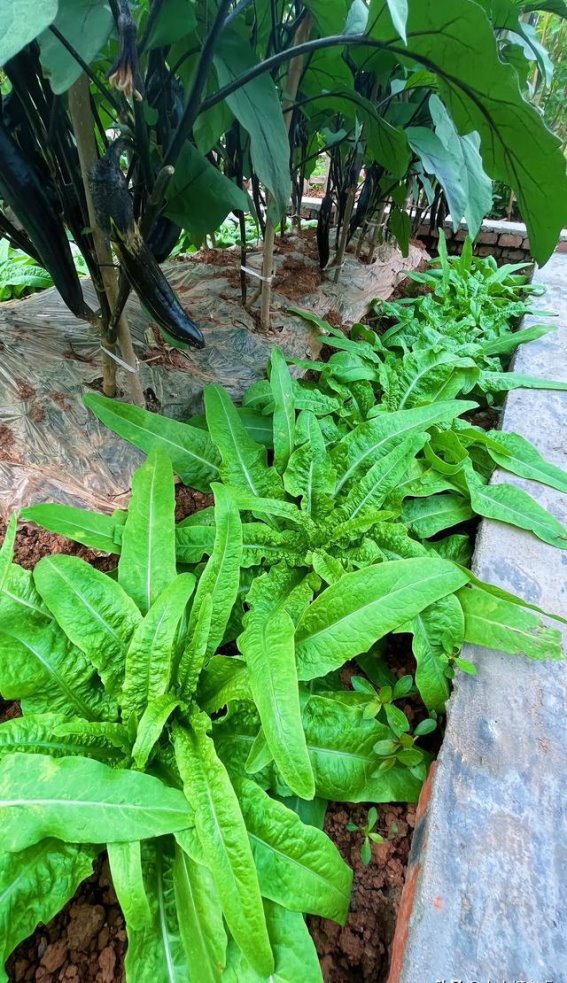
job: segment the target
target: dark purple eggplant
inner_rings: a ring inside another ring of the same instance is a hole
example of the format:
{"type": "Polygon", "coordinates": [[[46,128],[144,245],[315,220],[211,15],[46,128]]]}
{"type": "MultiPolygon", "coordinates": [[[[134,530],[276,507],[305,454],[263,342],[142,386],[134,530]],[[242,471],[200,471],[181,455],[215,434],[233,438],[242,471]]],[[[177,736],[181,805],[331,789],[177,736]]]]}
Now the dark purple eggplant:
{"type": "Polygon", "coordinates": [[[181,233],[181,228],[175,223],[165,216],[161,216],[157,221],[147,241],[153,255],[157,262],[161,264],[169,257],[179,238],[181,233]]]}
{"type": "Polygon", "coordinates": [[[205,346],[203,336],[197,325],[186,313],[164,275],[148,244],[144,239],[134,218],[133,205],[126,181],[119,164],[123,140],[118,140],[109,149],[106,155],[93,166],[90,177],[90,182],[97,219],[112,241],[122,269],[130,284],[159,326],[177,340],[201,348],[205,346]]]}
{"type": "Polygon", "coordinates": [[[321,269],[325,269],[329,261],[330,255],[330,230],[333,208],[333,195],[328,191],[322,200],[317,223],[317,228],[316,233],[320,267],[321,269]]]}
{"type": "Polygon", "coordinates": [[[92,320],[94,315],[85,302],[64,225],[54,206],[54,201],[45,182],[41,180],[34,168],[11,137],[4,124],[0,120],[0,196],[12,210],[22,224],[41,263],[49,272],[66,305],[79,319],[92,320]]]}

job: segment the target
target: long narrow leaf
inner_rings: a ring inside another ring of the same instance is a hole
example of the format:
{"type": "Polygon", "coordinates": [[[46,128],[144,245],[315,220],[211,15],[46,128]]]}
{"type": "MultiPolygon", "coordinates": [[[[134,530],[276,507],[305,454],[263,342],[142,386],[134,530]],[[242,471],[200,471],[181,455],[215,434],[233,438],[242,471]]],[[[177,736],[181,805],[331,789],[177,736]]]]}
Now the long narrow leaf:
{"type": "Polygon", "coordinates": [[[124,404],[95,393],[84,395],[84,404],[110,429],[148,454],[155,447],[161,448],[171,461],[175,472],[186,484],[203,492],[209,492],[210,483],[218,478],[220,459],[208,433],[203,430],[142,409],[129,404],[124,404]]]}
{"type": "Polygon", "coordinates": [[[190,728],[177,727],[174,732],[175,754],[187,798],[194,812],[196,829],[205,852],[230,932],[256,971],[267,976],[273,971],[274,965],[253,858],[238,800],[226,771],[216,754],[213,743],[207,734],[208,718],[193,716],[190,728]]]}

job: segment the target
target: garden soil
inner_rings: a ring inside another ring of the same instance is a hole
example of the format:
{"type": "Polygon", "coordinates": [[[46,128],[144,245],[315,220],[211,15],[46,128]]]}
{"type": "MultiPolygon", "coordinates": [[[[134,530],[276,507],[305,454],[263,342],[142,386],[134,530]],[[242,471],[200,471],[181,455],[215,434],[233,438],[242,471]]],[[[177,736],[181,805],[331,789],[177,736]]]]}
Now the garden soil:
{"type": "MultiPolygon", "coordinates": [[[[326,983],[386,983],[390,951],[405,873],[415,818],[415,806],[379,805],[376,829],[387,840],[382,844],[372,844],[372,858],[368,867],[361,863],[361,833],[347,831],[347,823],[365,824],[368,808],[363,805],[332,804],[328,810],[325,829],[355,873],[351,909],[345,927],[321,918],[310,918],[310,927],[319,955],[326,983]]],[[[30,938],[20,944],[8,961],[8,976],[11,983],[124,983],[124,957],[127,944],[123,917],[112,886],[106,858],[101,857],[95,865],[93,875],[82,884],[71,901],[48,926],[41,925],[30,938]]],[[[22,524],[17,534],[15,556],[17,562],[31,570],[42,556],[58,553],[77,554],[101,570],[112,569],[116,560],[28,524],[22,524]]],[[[211,503],[210,497],[178,485],[176,517],[177,521],[211,503]]],[[[18,704],[0,701],[0,723],[20,714],[18,704]]],[[[0,520],[0,541],[4,538],[5,523],[0,520]]]]}
{"type": "MultiPolygon", "coordinates": [[[[313,229],[300,234],[277,239],[272,304],[272,329],[265,334],[258,329],[258,307],[247,310],[240,303],[240,250],[207,250],[168,264],[165,269],[183,304],[202,328],[206,342],[206,349],[180,351],[167,347],[135,298],[127,308],[148,408],[183,421],[201,411],[203,386],[214,382],[225,386],[236,400],[255,381],[263,376],[272,346],[279,345],[287,356],[301,358],[318,356],[318,328],[287,310],[293,304],[346,327],[363,317],[374,297],[388,298],[405,272],[418,266],[425,253],[413,245],[406,260],[393,246],[383,246],[378,260],[369,267],[347,254],[339,285],[333,283],[333,273],[320,273],[313,229]]],[[[132,472],[142,459],[138,451],[104,428],[83,406],[82,394],[101,387],[100,346],[94,328],[70,315],[54,288],[20,301],[0,304],[0,515],[37,502],[52,501],[109,511],[122,505],[128,492],[132,472]]],[[[261,258],[259,250],[250,250],[246,266],[259,270],[261,258]]],[[[126,372],[118,368],[118,384],[123,395],[127,387],[126,372]]],[[[252,297],[260,281],[248,275],[248,297],[252,297]]],[[[83,280],[89,302],[96,304],[91,285],[83,280]]]]}

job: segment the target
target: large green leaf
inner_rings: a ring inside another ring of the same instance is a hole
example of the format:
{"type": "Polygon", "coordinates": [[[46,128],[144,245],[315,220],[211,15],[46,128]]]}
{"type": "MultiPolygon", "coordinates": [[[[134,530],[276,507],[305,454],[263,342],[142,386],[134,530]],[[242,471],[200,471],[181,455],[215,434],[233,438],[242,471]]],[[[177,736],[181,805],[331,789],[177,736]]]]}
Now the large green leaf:
{"type": "MultiPolygon", "coordinates": [[[[216,483],[213,487],[215,499],[215,539],[212,553],[200,578],[191,612],[189,627],[189,647],[192,643],[191,636],[196,627],[204,599],[210,598],[212,606],[204,656],[209,657],[214,653],[222,641],[230,615],[238,594],[242,553],[242,531],[239,512],[228,489],[222,485],[216,483]]],[[[193,676],[188,670],[193,658],[184,654],[181,660],[179,678],[184,687],[188,685],[186,675],[193,676]]],[[[186,695],[188,699],[193,689],[190,683],[186,695]]]]}
{"type": "Polygon", "coordinates": [[[429,710],[443,712],[450,692],[449,681],[446,671],[447,663],[442,661],[442,657],[451,655],[460,648],[464,640],[464,618],[461,605],[455,595],[449,595],[418,614],[406,628],[413,633],[412,649],[416,662],[415,682],[423,701],[429,710]]]}
{"type": "Polygon", "coordinates": [[[4,64],[35,38],[53,22],[57,14],[58,0],[11,0],[0,5],[0,66],[4,64]]]}
{"type": "MultiPolygon", "coordinates": [[[[277,215],[283,215],[287,207],[291,189],[289,173],[289,161],[290,149],[280,101],[274,82],[270,74],[266,72],[228,96],[226,102],[250,137],[250,155],[255,172],[273,197],[277,215]]],[[[225,33],[215,50],[214,62],[220,86],[228,85],[257,63],[252,50],[239,35],[229,35],[225,33]]]]}
{"type": "Polygon", "coordinates": [[[108,714],[110,706],[105,702],[103,691],[93,666],[77,648],[71,645],[55,623],[39,624],[19,620],[12,623],[3,620],[0,632],[0,691],[5,699],[20,699],[25,713],[41,713],[47,710],[94,721],[108,714]]]}
{"type": "Polygon", "coordinates": [[[186,955],[189,979],[194,978],[202,983],[219,983],[224,976],[223,968],[226,964],[226,953],[227,939],[218,894],[211,873],[206,867],[191,860],[180,847],[176,845],[173,873],[174,892],[181,937],[186,955]]]}
{"type": "Polygon", "coordinates": [[[485,445],[492,459],[504,469],[522,477],[540,482],[556,489],[567,494],[567,472],[547,461],[531,443],[520,435],[496,430],[487,432],[476,428],[464,433],[474,441],[485,445]]]}
{"type": "Polygon", "coordinates": [[[305,6],[313,15],[320,30],[321,36],[340,34],[345,26],[348,13],[352,0],[336,0],[330,4],[328,0],[305,0],[305,6]]]}
{"type": "Polygon", "coordinates": [[[124,685],[121,701],[124,717],[133,714],[139,720],[149,704],[166,693],[171,682],[178,627],[195,585],[195,578],[190,572],[179,575],[163,590],[146,615],[138,624],[134,631],[127,652],[124,685]]]}
{"type": "Polygon", "coordinates": [[[301,499],[301,509],[313,516],[329,511],[332,506],[331,498],[336,482],[336,473],[327,451],[319,422],[313,412],[303,411],[298,422],[304,429],[306,438],[291,454],[283,479],[285,488],[289,495],[301,499]]]}
{"type": "Polygon", "coordinates": [[[252,700],[245,660],[239,657],[218,655],[210,659],[199,680],[198,705],[211,714],[216,712],[224,707],[232,700],[252,700]]]}
{"type": "Polygon", "coordinates": [[[559,232],[567,220],[567,184],[564,159],[557,139],[546,127],[537,109],[523,101],[515,70],[500,59],[493,29],[481,7],[469,0],[438,0],[433,4],[410,0],[407,27],[407,48],[400,44],[395,26],[382,0],[372,0],[369,16],[369,34],[401,59],[416,62],[435,72],[438,78],[439,94],[461,134],[479,132],[484,169],[492,178],[502,180],[516,192],[521,212],[528,226],[532,251],[538,263],[544,263],[555,249],[559,232]],[[558,208],[549,209],[550,199],[560,204],[558,208]]]}
{"type": "Polygon", "coordinates": [[[208,718],[194,715],[188,728],[175,727],[174,739],[177,764],[183,781],[185,794],[194,812],[195,825],[220,899],[226,921],[234,939],[257,971],[268,976],[273,971],[274,963],[266,926],[257,876],[244,822],[237,798],[225,768],[217,756],[212,740],[207,736],[208,718]]]}
{"type": "Polygon", "coordinates": [[[151,923],[152,916],[144,882],[141,854],[141,843],[138,841],[107,843],[107,851],[113,885],[129,930],[140,930],[151,923]]]}
{"type": "Polygon", "coordinates": [[[351,489],[342,506],[348,519],[362,518],[372,510],[380,509],[389,494],[396,489],[411,467],[415,454],[422,449],[428,438],[427,434],[414,433],[402,440],[375,463],[361,479],[351,489]]]}
{"type": "Polygon", "coordinates": [[[122,548],[118,568],[118,582],[134,600],[142,612],[146,614],[156,599],[176,577],[175,528],[174,520],[175,499],[171,459],[160,448],[155,447],[150,452],[146,461],[134,474],[132,480],[132,496],[122,538],[122,548]]]}
{"type": "Polygon", "coordinates": [[[567,382],[550,380],[536,376],[529,376],[524,374],[512,372],[497,372],[481,371],[478,385],[485,393],[506,392],[518,388],[567,391],[567,382]]]}
{"type": "Polygon", "coordinates": [[[194,0],[168,0],[161,7],[145,46],[150,49],[166,46],[174,43],[193,31],[196,26],[196,9],[194,0]]]}
{"type": "MultiPolygon", "coordinates": [[[[265,900],[264,905],[267,926],[275,957],[275,968],[269,977],[269,983],[322,983],[323,978],[315,945],[302,915],[296,912],[290,912],[281,906],[265,900]]],[[[223,983],[266,983],[267,978],[258,974],[232,940],[228,948],[228,958],[226,971],[223,975],[223,983]]]]}
{"type": "Polygon", "coordinates": [[[136,604],[116,582],[77,557],[62,555],[41,558],[34,570],[34,580],[43,599],[71,642],[83,652],[99,673],[107,690],[113,695],[117,695],[123,681],[126,650],[133,632],[141,617],[136,604]]]}
{"type": "Polygon", "coordinates": [[[274,402],[273,423],[274,464],[280,474],[284,472],[295,445],[295,412],[292,379],[284,357],[279,348],[273,348],[271,356],[270,383],[274,402]]]}
{"type": "Polygon", "coordinates": [[[239,647],[246,660],[250,686],[262,722],[267,743],[286,782],[294,793],[306,799],[314,798],[315,787],[302,724],[294,641],[295,625],[286,605],[293,590],[306,590],[305,603],[312,597],[312,586],[305,580],[303,589],[296,575],[275,570],[255,579],[247,595],[249,610],[244,619],[245,630],[239,639],[239,647]]]}
{"type": "Polygon", "coordinates": [[[60,843],[53,839],[46,839],[19,852],[11,853],[1,850],[0,859],[0,980],[7,981],[8,977],[4,972],[4,964],[10,954],[20,941],[31,935],[39,923],[48,924],[74,894],[80,883],[90,875],[96,850],[88,846],[60,843]]]}
{"type": "MultiPolygon", "coordinates": [[[[53,24],[89,66],[107,42],[114,25],[110,4],[104,0],[93,3],[93,0],[58,0],[57,15],[53,24]]],[[[46,30],[39,38],[42,66],[55,94],[64,93],[78,79],[83,69],[76,59],[50,30],[46,30]]]]}
{"type": "Polygon", "coordinates": [[[84,395],[84,403],[107,427],[146,453],[158,446],[169,456],[175,472],[184,483],[203,492],[209,492],[211,481],[218,479],[220,458],[206,431],[131,405],[118,402],[95,393],[84,395]]]}
{"type": "MultiPolygon", "coordinates": [[[[407,135],[403,129],[394,126],[381,115],[373,103],[354,90],[339,89],[342,79],[336,78],[330,73],[326,88],[313,104],[313,111],[317,114],[331,114],[340,112],[348,119],[352,120],[352,126],[363,124],[367,151],[372,161],[378,162],[395,177],[401,178],[406,175],[411,156],[407,135]]],[[[321,62],[329,58],[337,58],[336,53],[331,50],[317,53],[321,62]]],[[[309,72],[313,69],[310,63],[309,72]]]]}
{"type": "Polygon", "coordinates": [[[359,425],[342,439],[333,449],[331,457],[339,475],[337,486],[337,492],[358,474],[361,468],[367,469],[402,439],[412,432],[422,432],[439,423],[448,422],[469,410],[474,409],[477,404],[461,400],[452,400],[395,412],[376,412],[375,417],[359,425]]]}
{"type": "Polygon", "coordinates": [[[119,723],[88,721],[78,718],[69,719],[62,714],[48,713],[41,714],[28,713],[24,716],[5,721],[0,727],[0,757],[19,751],[30,753],[48,754],[54,757],[76,755],[93,758],[115,764],[129,755],[130,743],[126,729],[119,723]]]}
{"type": "Polygon", "coordinates": [[[463,589],[458,594],[465,616],[465,640],[474,644],[500,650],[512,654],[522,654],[533,660],[553,659],[558,660],[563,659],[563,645],[560,631],[545,626],[536,613],[488,592],[477,586],[463,589]]]}
{"type": "Polygon", "coordinates": [[[457,493],[447,493],[431,495],[424,499],[410,499],[405,502],[403,508],[403,518],[405,523],[412,532],[421,538],[427,538],[473,517],[474,511],[478,511],[474,505],[472,510],[467,500],[457,493]]]}
{"type": "Polygon", "coordinates": [[[296,650],[299,679],[312,679],[339,668],[351,658],[367,651],[378,639],[416,615],[438,599],[455,591],[468,580],[466,572],[447,561],[431,557],[389,561],[347,574],[317,597],[307,610],[299,623],[296,636],[296,650]]]}
{"type": "Polygon", "coordinates": [[[427,173],[435,175],[444,188],[454,227],[457,228],[462,217],[466,219],[471,236],[476,237],[485,215],[489,212],[492,205],[492,183],[484,171],[479,151],[479,139],[477,133],[461,137],[441,100],[434,94],[428,102],[435,128],[435,133],[424,127],[408,128],[408,136],[411,146],[419,155],[427,173]]]}
{"type": "Polygon", "coordinates": [[[156,744],[159,739],[172,712],[179,706],[180,701],[173,692],[168,692],[154,698],[147,706],[143,713],[138,726],[135,743],[131,751],[132,759],[137,769],[144,770],[156,744]]]}
{"type": "Polygon", "coordinates": [[[2,564],[3,568],[3,573],[0,579],[0,610],[4,627],[8,629],[9,625],[13,622],[19,623],[24,622],[37,625],[43,625],[52,620],[50,613],[36,590],[31,571],[27,570],[14,563],[7,562],[2,564]]]}
{"type": "Polygon", "coordinates": [[[173,883],[173,846],[170,839],[142,844],[141,856],[143,881],[150,907],[150,922],[139,928],[127,922],[128,944],[125,962],[126,979],[142,983],[185,983],[190,978],[185,950],[182,942],[173,883]]]}
{"type": "Polygon", "coordinates": [[[388,727],[373,720],[364,720],[361,708],[348,706],[323,696],[310,697],[304,713],[304,726],[318,795],[325,799],[347,802],[362,802],[417,801],[422,783],[405,767],[397,766],[387,771],[375,773],[380,761],[374,751],[374,744],[379,740],[391,738],[392,734],[388,727]]]}
{"type": "Polygon", "coordinates": [[[248,434],[228,394],[220,386],[207,386],[204,393],[207,424],[212,438],[220,453],[222,461],[221,473],[223,480],[254,495],[280,497],[282,491],[276,476],[266,463],[266,448],[256,443],[248,434]]]}
{"type": "Polygon", "coordinates": [[[342,859],[332,841],[320,829],[304,824],[295,812],[270,797],[254,782],[244,779],[236,783],[236,788],[248,831],[256,864],[262,895],[291,910],[320,915],[344,924],[349,909],[352,881],[352,872],[342,859]]]}
{"type": "Polygon", "coordinates": [[[443,140],[453,139],[458,142],[459,152],[462,156],[463,168],[463,180],[468,188],[468,196],[465,206],[464,214],[471,236],[475,237],[480,229],[484,216],[489,213],[492,206],[492,183],[484,169],[480,152],[480,139],[477,132],[460,136],[443,105],[442,112],[438,117],[434,117],[437,135],[443,140]]]}
{"type": "Polygon", "coordinates": [[[18,524],[18,514],[13,514],[8,523],[0,551],[0,592],[3,591],[13,563],[14,550],[18,524]]]}
{"type": "Polygon", "coordinates": [[[403,41],[406,42],[406,30],[408,15],[408,0],[387,0],[389,10],[393,24],[403,41]]]}
{"type": "Polygon", "coordinates": [[[34,505],[22,510],[20,514],[22,519],[34,522],[46,529],[64,536],[91,548],[110,553],[120,553],[120,546],[115,540],[116,528],[121,526],[126,517],[124,512],[116,512],[111,515],[104,514],[55,503],[34,505]]]}
{"type": "Polygon", "coordinates": [[[199,239],[216,229],[232,210],[248,210],[248,197],[236,184],[231,181],[191,144],[186,142],[176,163],[175,172],[166,189],[166,216],[199,239]]]}
{"type": "Polygon", "coordinates": [[[466,476],[471,498],[471,506],[478,515],[504,522],[532,532],[543,541],[562,549],[567,549],[567,528],[525,491],[515,485],[507,484],[486,485],[470,470],[466,476]]]}
{"type": "Polygon", "coordinates": [[[46,837],[53,836],[66,842],[101,843],[123,841],[126,836],[131,839],[144,839],[180,830],[190,825],[190,811],[182,792],[167,786],[154,777],[133,771],[115,770],[102,763],[81,757],[54,759],[46,755],[14,753],[4,758],[0,765],[0,815],[4,848],[12,852],[26,848],[46,837]]]}

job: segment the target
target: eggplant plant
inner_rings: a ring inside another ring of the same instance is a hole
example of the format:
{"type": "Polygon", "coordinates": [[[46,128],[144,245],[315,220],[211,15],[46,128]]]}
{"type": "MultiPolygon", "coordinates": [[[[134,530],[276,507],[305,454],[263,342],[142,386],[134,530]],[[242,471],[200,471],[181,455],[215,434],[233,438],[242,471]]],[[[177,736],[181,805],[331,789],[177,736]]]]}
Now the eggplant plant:
{"type": "MultiPolygon", "coordinates": [[[[133,361],[123,309],[130,289],[136,290],[160,326],[191,343],[202,344],[198,327],[177,303],[157,266],[170,254],[182,228],[198,240],[213,231],[232,210],[239,218],[245,259],[245,212],[253,208],[268,235],[289,206],[291,157],[297,170],[296,148],[341,144],[343,130],[353,141],[340,195],[347,228],[339,241],[339,254],[352,230],[392,197],[391,226],[403,245],[409,233],[405,202],[411,191],[411,169],[418,157],[424,181],[434,175],[453,190],[452,211],[468,213],[474,225],[486,205],[487,174],[513,187],[527,222],[533,251],[540,264],[551,254],[565,220],[565,163],[558,144],[536,111],[523,100],[516,69],[499,58],[497,19],[491,4],[464,0],[445,0],[427,8],[418,0],[395,0],[253,3],[243,0],[142,0],[136,8],[120,0],[24,0],[8,0],[2,7],[0,57],[10,88],[1,105],[2,174],[0,228],[48,269],[72,310],[102,328],[106,394],[112,394],[115,346],[133,361]],[[67,230],[82,252],[96,289],[100,311],[88,310],[70,258],[67,230]],[[357,175],[364,164],[368,184],[353,213],[357,175]],[[109,215],[102,205],[106,180],[108,199],[121,208],[109,215]],[[450,142],[451,162],[438,150],[450,142]],[[120,270],[116,282],[110,238],[120,270]],[[13,211],[25,229],[22,233],[10,217],[13,211]],[[252,190],[253,206],[244,186],[247,180],[252,190]],[[49,221],[47,235],[39,216],[49,221]]],[[[263,312],[268,313],[273,258],[268,241],[263,262],[263,312]]]]}

